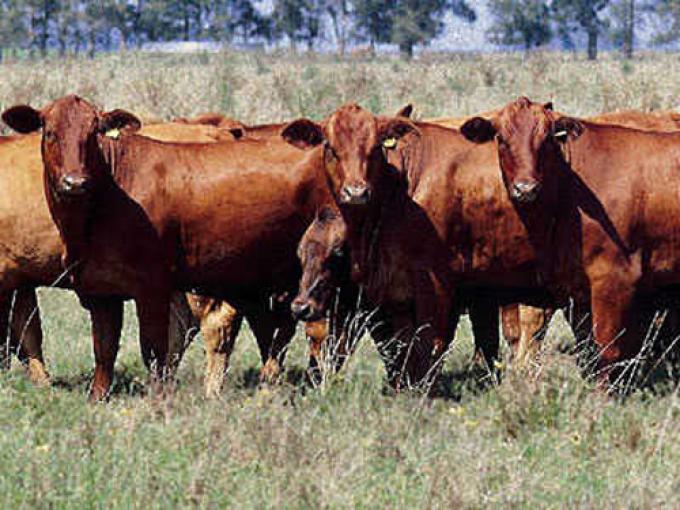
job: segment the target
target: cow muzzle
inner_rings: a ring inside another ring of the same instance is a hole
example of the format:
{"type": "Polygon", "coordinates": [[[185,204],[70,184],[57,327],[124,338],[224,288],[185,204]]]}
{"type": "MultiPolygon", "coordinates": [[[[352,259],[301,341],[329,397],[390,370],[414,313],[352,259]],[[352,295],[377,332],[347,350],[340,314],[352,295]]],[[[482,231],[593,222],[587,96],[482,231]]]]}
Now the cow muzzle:
{"type": "Polygon", "coordinates": [[[60,179],[58,185],[58,193],[63,196],[68,197],[74,197],[84,195],[89,189],[89,179],[83,177],[66,174],[60,179]]]}
{"type": "Polygon", "coordinates": [[[296,299],[291,305],[291,311],[295,320],[308,322],[318,320],[322,317],[318,311],[315,306],[313,306],[310,300],[296,299]]]}
{"type": "Polygon", "coordinates": [[[340,196],[340,201],[342,205],[349,205],[360,206],[367,205],[370,200],[371,194],[370,190],[366,185],[354,186],[348,186],[343,186],[340,196]]]}
{"type": "Polygon", "coordinates": [[[529,203],[535,201],[540,190],[540,183],[534,181],[530,182],[524,181],[514,182],[510,189],[510,195],[512,199],[520,203],[529,203]]]}

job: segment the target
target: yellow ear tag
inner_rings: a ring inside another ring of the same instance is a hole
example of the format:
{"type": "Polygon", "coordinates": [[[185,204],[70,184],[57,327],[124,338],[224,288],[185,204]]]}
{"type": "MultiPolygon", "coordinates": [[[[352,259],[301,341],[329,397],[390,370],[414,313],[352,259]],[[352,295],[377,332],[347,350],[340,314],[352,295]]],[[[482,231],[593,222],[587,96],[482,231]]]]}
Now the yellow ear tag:
{"type": "Polygon", "coordinates": [[[105,135],[107,137],[115,140],[119,138],[120,136],[120,130],[116,128],[115,128],[106,132],[105,135]]]}
{"type": "Polygon", "coordinates": [[[391,137],[385,139],[382,144],[384,148],[388,149],[392,149],[396,147],[397,143],[397,139],[393,137],[391,137]]]}

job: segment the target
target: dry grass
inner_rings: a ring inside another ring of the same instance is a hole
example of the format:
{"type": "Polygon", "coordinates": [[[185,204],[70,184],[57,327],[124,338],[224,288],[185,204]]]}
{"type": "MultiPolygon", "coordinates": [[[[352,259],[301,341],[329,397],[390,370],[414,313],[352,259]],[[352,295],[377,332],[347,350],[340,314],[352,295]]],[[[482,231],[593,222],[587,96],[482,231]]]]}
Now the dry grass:
{"type": "MultiPolygon", "coordinates": [[[[415,394],[394,397],[383,392],[383,369],[371,342],[364,340],[344,371],[311,392],[300,381],[306,358],[301,334],[290,348],[287,383],[260,391],[255,385],[259,359],[250,332],[241,333],[226,391],[217,402],[202,399],[203,353],[199,342],[191,347],[179,375],[180,386],[172,398],[161,402],[144,395],[145,375],[138,353],[136,325],[128,305],[114,399],[110,403],[92,407],[84,401],[92,366],[88,320],[71,294],[61,291],[42,291],[40,297],[45,325],[47,359],[55,384],[51,389],[32,388],[18,366],[0,377],[0,505],[5,508],[54,507],[158,508],[171,506],[228,507],[518,507],[677,507],[680,490],[680,397],[677,390],[661,384],[623,400],[603,398],[581,379],[573,359],[557,349],[574,342],[562,321],[555,321],[548,335],[541,366],[525,371],[507,369],[501,385],[488,385],[484,372],[471,365],[472,345],[468,324],[463,323],[444,371],[440,399],[426,400],[415,394]]],[[[410,64],[388,58],[371,61],[336,62],[330,57],[296,60],[257,55],[158,56],[133,54],[80,61],[1,64],[0,108],[23,101],[38,105],[75,91],[107,108],[125,107],[148,117],[166,118],[219,109],[250,123],[288,119],[302,114],[320,118],[345,101],[355,100],[376,111],[391,111],[411,101],[421,116],[457,115],[486,110],[521,94],[544,100],[553,99],[559,109],[581,115],[617,108],[670,108],[676,106],[677,56],[658,55],[627,64],[608,55],[596,65],[566,54],[467,56],[432,56],[410,64]]]]}

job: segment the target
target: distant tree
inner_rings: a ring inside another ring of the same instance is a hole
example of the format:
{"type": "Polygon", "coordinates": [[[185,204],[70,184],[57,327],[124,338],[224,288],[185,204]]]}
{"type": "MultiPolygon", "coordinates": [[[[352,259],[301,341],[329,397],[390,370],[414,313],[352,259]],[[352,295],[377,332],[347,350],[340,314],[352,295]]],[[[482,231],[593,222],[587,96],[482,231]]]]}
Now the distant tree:
{"type": "Polygon", "coordinates": [[[399,46],[400,52],[406,58],[412,58],[414,46],[418,44],[427,44],[441,33],[444,27],[443,18],[446,10],[450,8],[454,14],[468,21],[474,21],[476,17],[475,11],[463,0],[458,0],[452,3],[447,0],[397,0],[392,28],[391,41],[399,46]]]}
{"type": "Polygon", "coordinates": [[[3,58],[3,50],[8,49],[15,50],[23,44],[28,38],[28,28],[26,22],[26,14],[23,8],[23,0],[0,0],[0,62],[3,58]]]}
{"type": "Polygon", "coordinates": [[[598,37],[606,26],[605,21],[598,16],[607,6],[610,0],[553,0],[551,7],[554,14],[555,20],[560,34],[564,40],[571,41],[571,34],[577,31],[581,30],[586,33],[588,41],[587,47],[588,57],[589,60],[596,60],[598,51],[598,37]]]}
{"type": "Polygon", "coordinates": [[[489,7],[493,22],[489,34],[489,38],[494,44],[511,46],[516,45],[521,45],[527,50],[549,42],[552,36],[550,9],[546,0],[489,0],[489,7]]]}
{"type": "Polygon", "coordinates": [[[661,26],[654,35],[653,40],[654,44],[664,44],[676,41],[680,39],[680,0],[657,0],[651,7],[651,12],[655,15],[656,19],[660,22],[661,26]]]}
{"type": "Polygon", "coordinates": [[[354,24],[354,30],[353,35],[356,40],[368,42],[371,49],[374,53],[376,44],[383,43],[389,43],[392,39],[392,31],[397,0],[354,0],[352,16],[354,24]]]}
{"type": "Polygon", "coordinates": [[[325,7],[331,21],[336,42],[339,55],[341,56],[345,55],[347,43],[350,35],[350,0],[326,0],[325,7]]]}
{"type": "Polygon", "coordinates": [[[46,56],[50,37],[50,30],[53,19],[59,9],[59,4],[58,0],[25,0],[23,2],[28,10],[30,21],[31,48],[38,48],[42,56],[46,56]]]}
{"type": "Polygon", "coordinates": [[[303,26],[305,23],[305,0],[275,0],[272,15],[273,28],[275,36],[279,38],[284,35],[289,41],[291,51],[295,53],[297,49],[297,43],[304,39],[303,26]]]}
{"type": "Polygon", "coordinates": [[[77,45],[76,38],[79,34],[76,30],[80,27],[79,10],[81,2],[77,0],[60,0],[57,8],[54,14],[55,35],[58,46],[60,58],[66,55],[69,45],[73,43],[74,49],[77,45]]]}
{"type": "Polygon", "coordinates": [[[636,0],[613,0],[610,12],[610,16],[612,24],[611,35],[614,44],[621,49],[625,57],[629,59],[632,58],[634,50],[636,26],[641,22],[640,12],[638,12],[636,0]]]}

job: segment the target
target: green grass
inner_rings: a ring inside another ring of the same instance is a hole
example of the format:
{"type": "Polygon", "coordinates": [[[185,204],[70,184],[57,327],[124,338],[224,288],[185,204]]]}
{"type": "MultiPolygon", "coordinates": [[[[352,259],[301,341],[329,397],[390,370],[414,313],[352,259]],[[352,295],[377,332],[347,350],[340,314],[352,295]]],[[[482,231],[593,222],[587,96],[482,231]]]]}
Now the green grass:
{"type": "MultiPolygon", "coordinates": [[[[365,339],[345,371],[315,391],[299,383],[286,382],[274,388],[258,389],[254,383],[259,358],[249,330],[240,335],[227,387],[219,400],[208,401],[202,397],[203,354],[200,340],[192,345],[181,368],[177,391],[167,401],[144,396],[145,374],[138,352],[133,306],[127,308],[123,345],[117,367],[116,393],[109,404],[88,405],[86,395],[92,360],[87,318],[70,292],[51,290],[40,292],[46,337],[45,348],[55,385],[47,389],[32,387],[18,366],[0,377],[0,504],[3,508],[46,507],[158,508],[170,505],[214,507],[483,507],[503,505],[527,507],[580,506],[597,508],[677,506],[680,487],[680,404],[677,391],[654,396],[641,391],[624,401],[604,399],[581,379],[572,359],[555,349],[570,338],[560,319],[551,327],[541,368],[521,373],[508,370],[501,385],[489,387],[479,382],[479,370],[471,366],[472,346],[468,323],[464,320],[444,374],[445,397],[429,400],[413,395],[389,396],[383,389],[383,369],[371,342],[365,339]]],[[[288,381],[297,381],[306,364],[304,339],[300,334],[292,343],[288,361],[288,381]]]]}
{"type": "MultiPolygon", "coordinates": [[[[581,378],[573,360],[557,348],[572,341],[563,322],[556,319],[548,336],[541,366],[527,372],[507,370],[500,386],[480,383],[480,370],[471,365],[472,343],[467,321],[463,323],[445,368],[441,398],[429,400],[414,394],[391,396],[383,390],[383,368],[370,341],[364,341],[344,372],[313,392],[298,382],[306,364],[306,348],[300,334],[290,347],[287,383],[260,391],[256,385],[259,357],[250,332],[244,328],[237,345],[228,382],[220,400],[206,401],[202,396],[203,353],[200,339],[191,346],[178,375],[179,388],[167,401],[145,395],[146,375],[138,353],[136,321],[129,306],[112,402],[94,406],[85,403],[93,365],[88,319],[70,293],[51,290],[40,293],[45,333],[45,352],[54,383],[50,389],[32,387],[19,367],[0,375],[0,508],[166,508],[170,506],[233,507],[445,507],[544,507],[639,508],[680,507],[680,400],[677,389],[653,393],[640,391],[625,400],[605,399],[581,378]]],[[[297,59],[258,55],[159,56],[131,53],[84,60],[21,62],[0,64],[0,108],[24,101],[39,106],[73,91],[108,108],[127,108],[147,117],[164,118],[219,109],[249,123],[284,120],[304,115],[320,118],[347,100],[355,100],[375,111],[393,111],[411,101],[420,117],[470,114],[501,105],[522,93],[538,100],[552,99],[560,110],[578,115],[623,108],[676,108],[680,90],[677,54],[646,55],[628,64],[607,53],[595,65],[571,54],[429,56],[409,64],[389,57],[339,62],[332,57],[297,59]]]]}

